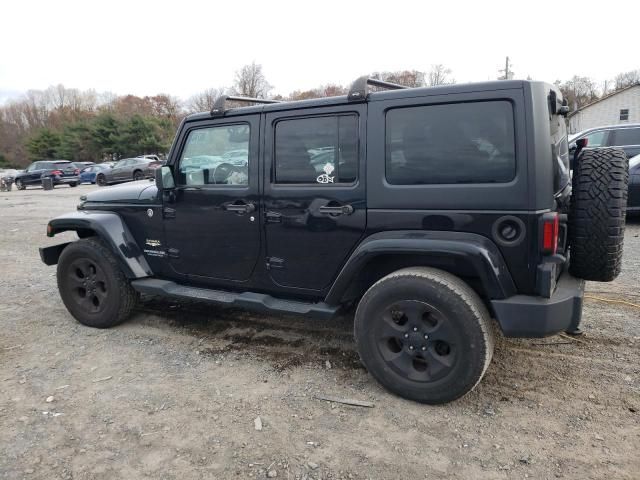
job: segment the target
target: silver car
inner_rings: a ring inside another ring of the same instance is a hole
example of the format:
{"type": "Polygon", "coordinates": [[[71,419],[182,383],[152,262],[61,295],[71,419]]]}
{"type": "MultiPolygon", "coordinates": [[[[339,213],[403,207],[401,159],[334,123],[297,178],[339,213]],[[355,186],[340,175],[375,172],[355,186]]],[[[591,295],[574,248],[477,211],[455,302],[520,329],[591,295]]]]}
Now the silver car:
{"type": "Polygon", "coordinates": [[[118,183],[141,180],[153,177],[155,170],[161,163],[152,159],[144,158],[127,158],[119,161],[110,168],[105,169],[99,172],[96,176],[96,185],[103,186],[118,183]]]}

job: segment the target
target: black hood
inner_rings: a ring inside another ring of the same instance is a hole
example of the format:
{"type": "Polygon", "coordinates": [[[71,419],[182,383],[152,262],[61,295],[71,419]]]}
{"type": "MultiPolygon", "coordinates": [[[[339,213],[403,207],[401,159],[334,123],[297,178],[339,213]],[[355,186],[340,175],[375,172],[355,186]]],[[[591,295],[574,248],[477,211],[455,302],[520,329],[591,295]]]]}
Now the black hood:
{"type": "Polygon", "coordinates": [[[157,188],[154,182],[149,180],[142,180],[140,181],[127,183],[110,187],[102,187],[97,190],[91,192],[81,198],[83,201],[95,203],[152,203],[156,200],[157,194],[157,188]]]}

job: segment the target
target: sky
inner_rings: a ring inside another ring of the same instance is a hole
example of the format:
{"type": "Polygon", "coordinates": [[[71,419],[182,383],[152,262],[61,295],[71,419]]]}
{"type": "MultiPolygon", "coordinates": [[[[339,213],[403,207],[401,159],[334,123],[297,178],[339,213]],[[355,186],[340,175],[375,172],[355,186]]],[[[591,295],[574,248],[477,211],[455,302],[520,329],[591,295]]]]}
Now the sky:
{"type": "Polygon", "coordinates": [[[632,21],[640,15],[640,1],[612,0],[600,2],[570,0],[502,1],[493,0],[405,1],[309,1],[249,0],[237,1],[55,0],[5,0],[0,10],[0,104],[31,89],[45,89],[51,85],[142,96],[165,93],[185,99],[205,89],[231,86],[235,71],[253,61],[262,65],[267,79],[274,87],[273,94],[285,94],[330,83],[349,84],[357,77],[373,72],[412,69],[427,71],[434,63],[447,65],[457,82],[495,80],[509,55],[516,77],[548,81],[565,80],[577,74],[603,81],[625,71],[640,69],[640,57],[631,43],[638,33],[632,21]]]}

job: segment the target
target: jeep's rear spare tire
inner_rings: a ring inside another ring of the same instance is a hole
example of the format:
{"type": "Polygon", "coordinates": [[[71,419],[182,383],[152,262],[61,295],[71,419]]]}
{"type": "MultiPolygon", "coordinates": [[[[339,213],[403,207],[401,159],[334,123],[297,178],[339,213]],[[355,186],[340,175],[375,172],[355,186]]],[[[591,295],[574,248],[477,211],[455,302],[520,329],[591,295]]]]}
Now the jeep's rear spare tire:
{"type": "Polygon", "coordinates": [[[362,298],[356,312],[354,333],[360,357],[370,373],[386,388],[403,397],[423,403],[436,404],[452,401],[471,391],[482,378],[492,358],[494,343],[494,332],[488,311],[476,292],[460,279],[444,271],[425,267],[415,267],[399,270],[386,276],[373,285],[362,298]]]}
{"type": "Polygon", "coordinates": [[[587,280],[605,282],[614,280],[620,272],[622,259],[628,189],[628,160],[624,151],[612,148],[584,150],[577,162],[573,172],[571,205],[569,221],[570,272],[573,276],[587,280]]]}

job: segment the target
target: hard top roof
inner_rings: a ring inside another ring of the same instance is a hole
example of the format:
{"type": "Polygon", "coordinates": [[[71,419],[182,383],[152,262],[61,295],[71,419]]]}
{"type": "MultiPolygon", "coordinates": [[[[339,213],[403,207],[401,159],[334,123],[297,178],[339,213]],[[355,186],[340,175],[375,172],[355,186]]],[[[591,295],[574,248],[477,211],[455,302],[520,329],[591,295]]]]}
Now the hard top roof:
{"type": "MultiPolygon", "coordinates": [[[[434,87],[420,87],[378,91],[369,93],[366,98],[366,102],[425,96],[444,95],[458,93],[469,93],[498,90],[523,89],[525,84],[542,83],[528,80],[497,80],[495,81],[446,85],[434,87]]],[[[225,110],[224,117],[229,117],[286,110],[331,106],[361,103],[349,100],[347,95],[294,101],[285,101],[269,104],[264,104],[232,108],[225,110]]],[[[193,121],[204,120],[212,118],[211,112],[201,112],[188,115],[184,121],[193,121]]]]}

